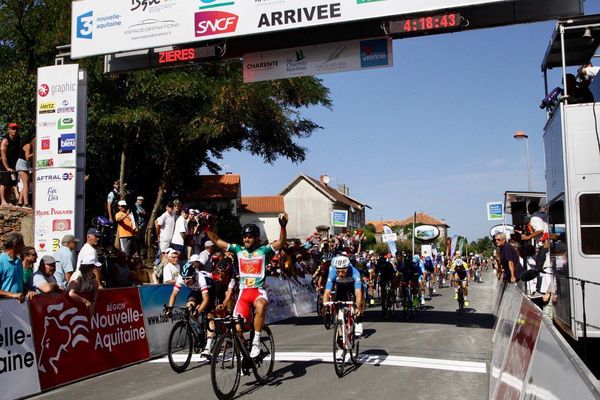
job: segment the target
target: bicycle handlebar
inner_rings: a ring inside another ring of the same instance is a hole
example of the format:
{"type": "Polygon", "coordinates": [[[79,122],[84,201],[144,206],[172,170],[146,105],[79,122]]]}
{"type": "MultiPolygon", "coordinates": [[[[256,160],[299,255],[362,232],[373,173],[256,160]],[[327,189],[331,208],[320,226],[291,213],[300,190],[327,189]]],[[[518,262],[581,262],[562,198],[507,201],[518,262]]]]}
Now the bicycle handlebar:
{"type": "Polygon", "coordinates": [[[322,305],[327,306],[335,304],[338,305],[354,305],[354,302],[352,301],[330,301],[322,303],[324,304],[322,305]]]}

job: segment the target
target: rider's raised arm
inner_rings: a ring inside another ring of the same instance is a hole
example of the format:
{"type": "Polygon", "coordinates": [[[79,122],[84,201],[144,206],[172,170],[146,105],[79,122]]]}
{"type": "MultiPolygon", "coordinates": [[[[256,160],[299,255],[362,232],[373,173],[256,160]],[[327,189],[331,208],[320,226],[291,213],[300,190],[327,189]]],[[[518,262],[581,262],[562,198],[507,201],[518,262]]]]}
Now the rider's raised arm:
{"type": "Polygon", "coordinates": [[[282,213],[284,214],[279,214],[278,220],[281,228],[280,232],[280,236],[279,239],[273,242],[272,246],[275,251],[279,250],[285,246],[287,242],[287,237],[286,226],[288,222],[288,217],[287,213],[282,213]]]}

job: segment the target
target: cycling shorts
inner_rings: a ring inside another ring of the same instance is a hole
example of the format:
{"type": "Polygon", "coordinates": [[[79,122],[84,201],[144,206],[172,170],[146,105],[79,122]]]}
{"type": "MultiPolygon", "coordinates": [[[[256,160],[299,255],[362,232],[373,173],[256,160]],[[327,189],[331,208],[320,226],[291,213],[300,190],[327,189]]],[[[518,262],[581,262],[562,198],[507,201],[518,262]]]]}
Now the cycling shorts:
{"type": "MultiPolygon", "coordinates": [[[[215,292],[213,287],[209,287],[208,290],[209,302],[204,312],[213,312],[215,308],[215,292]]],[[[203,300],[201,291],[191,291],[188,297],[187,302],[194,302],[197,306],[201,304],[203,300]]]]}
{"type": "Polygon", "coordinates": [[[261,288],[245,288],[240,290],[239,296],[236,304],[234,310],[234,315],[238,315],[243,317],[246,322],[248,322],[251,320],[252,312],[252,308],[254,308],[256,302],[260,297],[266,300],[268,305],[268,298],[266,290],[261,288]]]}

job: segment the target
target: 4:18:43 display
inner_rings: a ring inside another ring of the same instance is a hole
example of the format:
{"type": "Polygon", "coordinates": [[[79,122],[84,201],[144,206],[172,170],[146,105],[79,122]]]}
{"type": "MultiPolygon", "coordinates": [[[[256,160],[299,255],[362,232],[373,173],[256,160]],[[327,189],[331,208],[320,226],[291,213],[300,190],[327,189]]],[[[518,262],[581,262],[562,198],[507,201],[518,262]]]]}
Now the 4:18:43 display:
{"type": "Polygon", "coordinates": [[[449,13],[447,14],[443,14],[431,16],[426,16],[414,18],[411,18],[403,20],[398,24],[403,32],[410,32],[446,28],[458,27],[460,24],[460,13],[449,13]]]}

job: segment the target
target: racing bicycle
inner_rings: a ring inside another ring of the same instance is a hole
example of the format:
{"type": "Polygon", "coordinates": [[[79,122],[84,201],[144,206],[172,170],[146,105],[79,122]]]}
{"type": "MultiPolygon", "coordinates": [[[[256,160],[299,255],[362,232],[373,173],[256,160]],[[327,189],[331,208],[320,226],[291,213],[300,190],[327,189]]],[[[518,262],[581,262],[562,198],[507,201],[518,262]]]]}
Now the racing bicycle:
{"type": "Polygon", "coordinates": [[[465,309],[464,293],[464,289],[461,283],[462,282],[469,282],[466,280],[452,280],[452,282],[457,282],[458,284],[457,294],[458,310],[459,314],[463,314],[465,309]]]}
{"type": "Polygon", "coordinates": [[[417,283],[412,281],[408,282],[403,282],[401,283],[403,295],[402,298],[402,302],[404,317],[407,321],[415,316],[417,306],[418,298],[414,293],[418,293],[417,283]]]}
{"type": "MultiPolygon", "coordinates": [[[[175,372],[180,373],[185,371],[191,361],[192,353],[200,353],[206,344],[206,334],[208,326],[208,322],[204,314],[198,315],[198,322],[192,318],[193,310],[186,306],[172,307],[173,314],[172,319],[180,319],[173,326],[169,335],[168,346],[168,360],[171,367],[175,372]]],[[[164,314],[172,309],[164,305],[164,314]]]]}
{"type": "Polygon", "coordinates": [[[353,301],[337,301],[324,303],[327,305],[335,305],[338,310],[338,318],[334,326],[333,345],[333,359],[335,371],[338,377],[343,377],[345,368],[347,355],[349,353],[351,362],[356,366],[358,362],[359,344],[359,338],[355,334],[356,325],[354,316],[355,306],[353,301]],[[340,359],[337,356],[338,349],[342,350],[340,359]]]}

